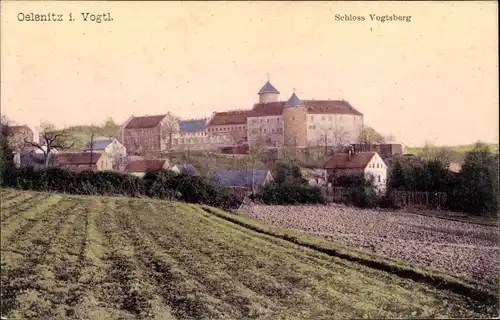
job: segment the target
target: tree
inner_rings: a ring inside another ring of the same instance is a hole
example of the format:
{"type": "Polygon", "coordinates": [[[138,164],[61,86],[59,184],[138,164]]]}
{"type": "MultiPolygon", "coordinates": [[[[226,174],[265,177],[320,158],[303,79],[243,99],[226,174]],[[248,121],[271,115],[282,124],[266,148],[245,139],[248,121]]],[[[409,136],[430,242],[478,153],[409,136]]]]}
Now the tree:
{"type": "Polygon", "coordinates": [[[460,207],[464,210],[475,214],[488,213],[493,213],[498,214],[499,204],[498,186],[499,178],[499,170],[498,155],[493,154],[488,146],[478,142],[471,151],[467,152],[459,174],[460,180],[460,189],[456,202],[460,201],[460,207]]]}
{"type": "Polygon", "coordinates": [[[104,123],[102,126],[102,130],[104,134],[105,135],[109,137],[115,137],[120,128],[120,125],[116,124],[116,123],[110,116],[104,123]]]}
{"type": "Polygon", "coordinates": [[[9,144],[9,138],[11,134],[10,127],[10,122],[6,116],[2,116],[0,120],[0,185],[3,185],[6,180],[6,176],[14,169],[15,165],[13,152],[9,144]]]}
{"type": "Polygon", "coordinates": [[[30,141],[24,141],[28,144],[42,151],[43,155],[45,169],[49,166],[51,154],[52,154],[53,150],[67,150],[72,148],[75,144],[76,140],[68,133],[66,129],[59,130],[58,131],[54,125],[47,122],[42,122],[39,129],[40,135],[40,139],[38,143],[30,141]]]}
{"type": "Polygon", "coordinates": [[[307,185],[308,182],[302,175],[300,168],[292,163],[278,163],[274,169],[274,182],[277,184],[286,184],[307,185]]]}
{"type": "Polygon", "coordinates": [[[337,126],[333,128],[329,128],[323,127],[320,129],[321,135],[320,133],[320,138],[318,141],[318,145],[323,146],[325,149],[324,153],[326,157],[328,154],[328,148],[333,148],[336,152],[338,151],[349,142],[349,133],[341,126],[337,126]]]}
{"type": "Polygon", "coordinates": [[[163,121],[162,122],[161,129],[160,138],[167,141],[167,144],[168,150],[172,150],[172,140],[174,135],[179,132],[179,118],[168,112],[163,121]]]}
{"type": "Polygon", "coordinates": [[[369,143],[367,144],[374,143],[384,143],[385,141],[384,137],[378,132],[373,128],[369,126],[365,126],[362,130],[358,139],[359,144],[360,143],[369,143]]]}
{"type": "Polygon", "coordinates": [[[405,174],[404,169],[400,161],[396,160],[391,169],[389,173],[388,185],[390,189],[404,189],[407,184],[405,178],[405,174]]]}

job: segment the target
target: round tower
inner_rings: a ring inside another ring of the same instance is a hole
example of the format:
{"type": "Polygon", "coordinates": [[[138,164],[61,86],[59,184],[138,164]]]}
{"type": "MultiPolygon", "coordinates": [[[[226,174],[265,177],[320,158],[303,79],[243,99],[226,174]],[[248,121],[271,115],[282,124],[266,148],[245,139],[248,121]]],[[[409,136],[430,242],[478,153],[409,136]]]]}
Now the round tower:
{"type": "Polygon", "coordinates": [[[279,97],[280,92],[271,84],[268,80],[264,86],[262,87],[258,93],[259,97],[259,103],[262,103],[277,102],[279,97]]]}
{"type": "Polygon", "coordinates": [[[287,147],[307,147],[307,130],[306,107],[304,104],[297,96],[294,92],[290,98],[286,103],[283,109],[282,114],[284,126],[283,130],[284,136],[284,145],[287,147]]]}

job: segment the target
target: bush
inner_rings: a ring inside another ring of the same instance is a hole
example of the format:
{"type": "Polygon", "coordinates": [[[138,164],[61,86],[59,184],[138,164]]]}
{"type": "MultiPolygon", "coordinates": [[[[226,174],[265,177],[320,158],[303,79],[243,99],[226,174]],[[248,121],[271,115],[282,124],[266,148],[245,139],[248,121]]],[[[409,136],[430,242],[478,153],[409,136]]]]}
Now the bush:
{"type": "Polygon", "coordinates": [[[259,199],[266,204],[283,205],[306,204],[322,204],[327,202],[320,187],[288,183],[282,184],[274,183],[264,187],[263,190],[259,193],[258,198],[259,199]]]}
{"type": "Polygon", "coordinates": [[[374,186],[374,182],[373,178],[365,178],[363,175],[358,177],[339,177],[340,182],[343,183],[347,190],[347,202],[356,206],[364,208],[370,208],[379,206],[381,202],[381,197],[377,193],[374,186]]]}

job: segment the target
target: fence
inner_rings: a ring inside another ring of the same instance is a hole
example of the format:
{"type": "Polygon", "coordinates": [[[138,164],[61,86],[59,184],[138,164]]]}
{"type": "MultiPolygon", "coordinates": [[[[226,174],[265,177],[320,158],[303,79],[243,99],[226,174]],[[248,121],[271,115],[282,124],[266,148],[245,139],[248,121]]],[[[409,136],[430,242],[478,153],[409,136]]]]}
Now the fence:
{"type": "MultiPolygon", "coordinates": [[[[441,209],[446,207],[447,194],[443,192],[424,192],[410,191],[392,190],[389,195],[389,198],[394,206],[403,208],[405,207],[441,209]]],[[[325,194],[328,202],[347,202],[347,189],[343,187],[332,187],[330,186],[325,189],[325,194]]]]}
{"type": "Polygon", "coordinates": [[[447,194],[443,192],[427,192],[407,191],[393,190],[390,195],[393,204],[399,207],[431,208],[440,209],[446,207],[447,194]]]}
{"type": "Polygon", "coordinates": [[[326,198],[328,202],[344,202],[348,199],[347,198],[346,188],[340,187],[332,187],[330,186],[326,188],[326,198]]]}

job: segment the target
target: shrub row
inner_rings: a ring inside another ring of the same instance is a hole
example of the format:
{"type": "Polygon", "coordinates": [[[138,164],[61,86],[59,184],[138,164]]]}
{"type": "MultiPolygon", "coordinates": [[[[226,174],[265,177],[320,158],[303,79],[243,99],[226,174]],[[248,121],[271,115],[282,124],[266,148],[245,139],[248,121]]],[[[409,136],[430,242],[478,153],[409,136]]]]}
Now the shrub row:
{"type": "Polygon", "coordinates": [[[79,173],[75,173],[69,170],[60,168],[49,168],[45,170],[34,170],[30,168],[19,168],[8,171],[2,186],[18,189],[65,193],[81,195],[120,195],[130,197],[148,197],[183,201],[191,203],[201,203],[225,209],[237,206],[235,198],[227,188],[213,184],[205,178],[183,174],[178,175],[169,171],[161,171],[147,174],[144,178],[110,171],[97,172],[93,171],[83,171],[79,173]]]}
{"type": "Polygon", "coordinates": [[[287,183],[282,184],[274,183],[264,187],[258,196],[259,200],[266,204],[275,205],[283,205],[306,204],[306,203],[313,204],[322,204],[327,202],[320,187],[299,184],[287,183]]]}

